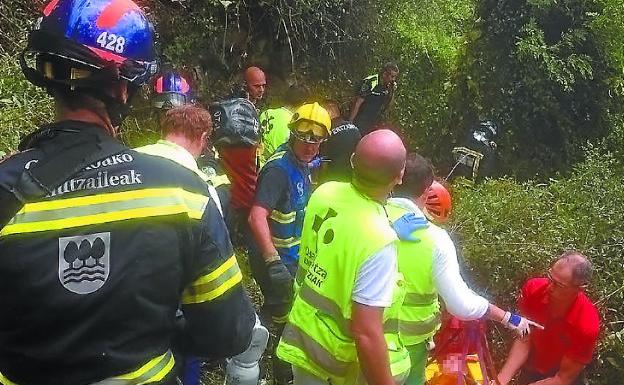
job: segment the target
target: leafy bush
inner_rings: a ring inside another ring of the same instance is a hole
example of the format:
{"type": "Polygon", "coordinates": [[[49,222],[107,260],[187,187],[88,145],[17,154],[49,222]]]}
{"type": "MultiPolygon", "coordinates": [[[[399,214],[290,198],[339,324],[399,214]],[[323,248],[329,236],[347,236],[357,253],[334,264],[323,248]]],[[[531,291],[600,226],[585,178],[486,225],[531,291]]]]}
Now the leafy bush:
{"type": "Polygon", "coordinates": [[[398,62],[401,70],[398,93],[391,117],[402,130],[411,147],[419,148],[421,152],[438,160],[450,153],[452,142],[448,139],[457,128],[452,126],[454,83],[459,59],[462,55],[464,43],[464,35],[472,26],[474,14],[474,0],[435,0],[423,2],[392,1],[384,2],[384,10],[380,17],[377,44],[374,48],[375,57],[380,62],[385,58],[395,58],[398,62]]]}
{"type": "Polygon", "coordinates": [[[458,126],[469,124],[477,118],[491,117],[498,122],[504,134],[499,143],[503,156],[503,168],[506,173],[528,179],[538,174],[543,180],[559,171],[566,171],[584,156],[581,148],[587,140],[606,136],[622,112],[623,56],[621,42],[624,38],[624,24],[621,17],[624,5],[620,0],[565,0],[561,1],[543,0],[502,1],[483,0],[477,3],[477,19],[472,32],[466,35],[468,44],[458,76],[456,106],[458,126]]]}
{"type": "Polygon", "coordinates": [[[587,160],[577,165],[569,178],[540,183],[532,182],[518,183],[510,179],[490,180],[476,187],[460,184],[455,185],[456,208],[451,230],[461,241],[470,274],[479,287],[488,288],[487,295],[503,306],[514,308],[517,290],[528,277],[543,275],[556,256],[566,249],[575,248],[591,258],[596,270],[589,292],[591,298],[597,301],[604,326],[599,349],[588,377],[592,385],[609,385],[618,383],[624,374],[621,358],[624,353],[624,269],[621,251],[624,244],[624,190],[621,185],[624,178],[624,158],[619,154],[604,150],[619,140],[615,147],[624,148],[622,138],[623,129],[619,128],[609,139],[609,144],[603,143],[586,149],[587,160]]]}
{"type": "Polygon", "coordinates": [[[50,121],[52,114],[52,105],[49,98],[44,91],[31,85],[24,77],[20,69],[17,55],[25,46],[27,33],[36,11],[36,7],[41,6],[43,2],[39,0],[26,2],[18,0],[5,0],[0,7],[0,29],[2,33],[0,37],[0,151],[9,153],[16,150],[21,136],[34,130],[38,125],[50,121]]]}
{"type": "Polygon", "coordinates": [[[17,63],[17,57],[0,53],[0,150],[9,153],[16,149],[21,136],[32,131],[40,124],[49,122],[53,114],[51,101],[44,91],[31,85],[24,77],[17,63]]]}

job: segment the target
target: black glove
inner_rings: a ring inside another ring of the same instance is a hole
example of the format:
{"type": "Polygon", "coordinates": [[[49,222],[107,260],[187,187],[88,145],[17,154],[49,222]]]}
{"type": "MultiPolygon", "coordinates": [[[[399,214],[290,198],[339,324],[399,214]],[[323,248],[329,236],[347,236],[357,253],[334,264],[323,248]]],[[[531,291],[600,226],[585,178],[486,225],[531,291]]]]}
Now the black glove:
{"type": "Polygon", "coordinates": [[[292,290],[293,278],[289,271],[280,259],[277,259],[267,263],[267,267],[268,275],[270,279],[272,285],[275,291],[286,296],[289,296],[292,290]]]}

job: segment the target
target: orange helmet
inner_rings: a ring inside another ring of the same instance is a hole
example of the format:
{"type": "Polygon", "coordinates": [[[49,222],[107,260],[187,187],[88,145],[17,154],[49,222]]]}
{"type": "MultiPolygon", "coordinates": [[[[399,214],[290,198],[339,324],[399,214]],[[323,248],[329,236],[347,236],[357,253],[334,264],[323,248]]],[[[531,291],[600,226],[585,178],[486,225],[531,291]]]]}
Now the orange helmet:
{"type": "Polygon", "coordinates": [[[429,215],[434,222],[444,223],[450,215],[452,204],[451,196],[447,189],[440,183],[436,181],[434,181],[427,192],[425,204],[426,210],[429,215]]]}

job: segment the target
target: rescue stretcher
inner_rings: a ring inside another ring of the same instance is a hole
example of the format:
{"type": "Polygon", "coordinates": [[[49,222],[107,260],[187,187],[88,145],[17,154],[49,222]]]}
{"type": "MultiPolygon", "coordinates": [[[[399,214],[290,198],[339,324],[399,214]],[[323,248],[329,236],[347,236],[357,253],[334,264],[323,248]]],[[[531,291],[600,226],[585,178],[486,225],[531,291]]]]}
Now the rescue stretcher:
{"type": "Polygon", "coordinates": [[[435,347],[431,353],[425,372],[426,385],[498,385],[497,374],[489,350],[486,333],[486,321],[461,321],[456,318],[446,315],[443,319],[442,327],[435,337],[435,347]]]}

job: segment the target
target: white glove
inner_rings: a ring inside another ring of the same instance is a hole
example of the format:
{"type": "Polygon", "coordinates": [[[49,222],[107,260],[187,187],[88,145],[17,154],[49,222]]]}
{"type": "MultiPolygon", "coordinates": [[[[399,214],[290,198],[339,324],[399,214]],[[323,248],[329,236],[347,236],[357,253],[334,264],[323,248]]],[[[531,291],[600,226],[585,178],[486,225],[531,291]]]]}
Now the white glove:
{"type": "Polygon", "coordinates": [[[508,328],[515,331],[521,338],[531,333],[530,327],[533,326],[543,330],[544,328],[543,326],[535,322],[514,313],[506,312],[501,322],[508,328]]]}

